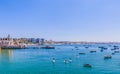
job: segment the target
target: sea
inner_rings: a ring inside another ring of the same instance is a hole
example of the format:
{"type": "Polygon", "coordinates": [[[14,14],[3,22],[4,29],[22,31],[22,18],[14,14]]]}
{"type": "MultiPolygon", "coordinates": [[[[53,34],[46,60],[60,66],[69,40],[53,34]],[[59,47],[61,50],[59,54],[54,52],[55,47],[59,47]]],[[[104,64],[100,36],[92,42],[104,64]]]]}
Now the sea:
{"type": "Polygon", "coordinates": [[[56,47],[54,48],[56,49],[35,49],[31,48],[27,49],[0,49],[0,74],[120,74],[120,53],[116,53],[113,55],[111,54],[115,51],[110,49],[113,49],[113,46],[117,46],[120,47],[120,44],[75,44],[73,45],[51,45],[56,47]],[[113,57],[110,59],[104,59],[105,54],[106,55],[110,55],[113,57]],[[108,48],[105,51],[104,49],[102,53],[100,50],[101,50],[100,46],[108,48]],[[89,64],[93,67],[91,68],[82,66],[85,64],[89,64]],[[89,52],[94,50],[95,51],[97,52],[91,53],[89,52]],[[71,57],[72,62],[69,62],[69,60],[71,57]],[[55,60],[54,64],[53,61],[53,57],[55,60]],[[84,54],[78,54],[80,53],[86,53],[84,54]],[[68,61],[66,62],[66,64],[64,60],[68,61]]]}

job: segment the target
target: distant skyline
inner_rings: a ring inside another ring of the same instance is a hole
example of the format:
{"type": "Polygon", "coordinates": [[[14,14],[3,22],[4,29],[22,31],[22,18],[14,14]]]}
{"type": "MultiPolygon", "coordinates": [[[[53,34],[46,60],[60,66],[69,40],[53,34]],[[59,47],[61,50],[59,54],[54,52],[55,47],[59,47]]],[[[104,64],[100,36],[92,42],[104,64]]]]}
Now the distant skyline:
{"type": "Polygon", "coordinates": [[[30,37],[40,38],[44,38],[50,40],[50,39],[60,41],[97,41],[106,42],[110,41],[115,42],[120,42],[120,0],[0,0],[0,37],[5,37],[9,34],[13,37],[25,37],[32,38],[30,37]]]}

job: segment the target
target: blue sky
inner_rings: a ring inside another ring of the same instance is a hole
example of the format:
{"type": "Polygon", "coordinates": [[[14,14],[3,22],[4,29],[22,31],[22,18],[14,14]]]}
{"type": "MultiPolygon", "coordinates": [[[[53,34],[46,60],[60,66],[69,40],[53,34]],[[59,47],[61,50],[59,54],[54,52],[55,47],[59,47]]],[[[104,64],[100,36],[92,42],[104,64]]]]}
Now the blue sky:
{"type": "Polygon", "coordinates": [[[120,0],[0,0],[0,37],[4,37],[8,34],[11,34],[13,38],[14,37],[37,37],[56,40],[68,41],[115,41],[120,42],[120,0]]]}

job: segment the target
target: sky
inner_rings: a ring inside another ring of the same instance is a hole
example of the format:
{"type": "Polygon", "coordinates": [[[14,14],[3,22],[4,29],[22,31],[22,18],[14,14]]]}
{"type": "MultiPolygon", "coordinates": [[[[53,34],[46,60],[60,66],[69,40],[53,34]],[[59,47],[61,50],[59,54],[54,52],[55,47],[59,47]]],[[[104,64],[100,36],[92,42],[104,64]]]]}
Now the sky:
{"type": "Polygon", "coordinates": [[[0,0],[0,37],[5,37],[9,34],[13,37],[29,37],[34,38],[32,37],[39,38],[44,38],[49,40],[64,41],[99,41],[106,42],[111,41],[120,42],[120,0],[0,0]]]}

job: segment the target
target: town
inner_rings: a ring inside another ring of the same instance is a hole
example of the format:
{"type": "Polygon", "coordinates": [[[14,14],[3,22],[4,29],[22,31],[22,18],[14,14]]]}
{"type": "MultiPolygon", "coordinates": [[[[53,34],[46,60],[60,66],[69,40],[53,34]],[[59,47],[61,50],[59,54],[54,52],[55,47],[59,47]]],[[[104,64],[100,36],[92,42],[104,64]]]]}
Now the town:
{"type": "Polygon", "coordinates": [[[9,34],[7,37],[1,38],[0,39],[0,48],[3,49],[21,49],[29,47],[27,46],[32,46],[32,45],[36,46],[36,45],[40,46],[45,45],[58,45],[69,44],[73,45],[71,44],[120,44],[119,42],[90,42],[82,41],[78,42],[72,41],[60,41],[46,40],[43,38],[12,38],[9,34]]]}
{"type": "MultiPolygon", "coordinates": [[[[28,47],[26,46],[32,44],[40,45],[44,45],[45,41],[45,39],[41,38],[12,38],[9,34],[7,37],[1,38],[0,39],[0,48],[3,49],[9,49],[13,48],[14,49],[20,49],[28,47]]],[[[49,42],[48,41],[48,43],[49,43],[49,42]]]]}

